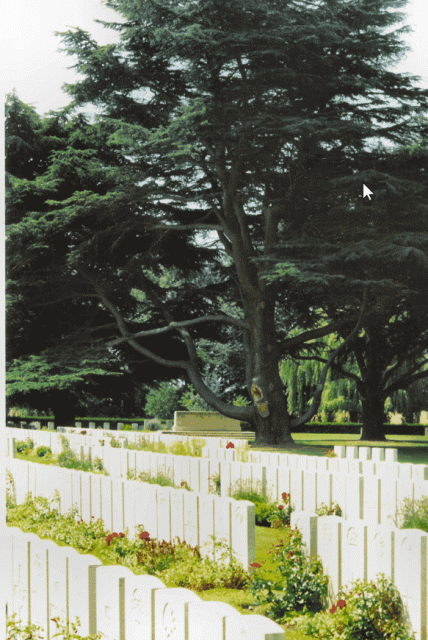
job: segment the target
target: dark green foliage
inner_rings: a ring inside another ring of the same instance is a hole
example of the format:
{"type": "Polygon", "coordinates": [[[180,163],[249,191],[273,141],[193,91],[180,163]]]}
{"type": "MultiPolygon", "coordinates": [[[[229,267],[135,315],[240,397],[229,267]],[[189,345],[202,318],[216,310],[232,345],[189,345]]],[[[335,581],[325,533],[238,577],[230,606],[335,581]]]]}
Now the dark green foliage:
{"type": "Polygon", "coordinates": [[[169,420],[173,418],[174,411],[179,411],[179,390],[166,382],[161,382],[158,387],[150,390],[146,397],[146,404],[144,408],[145,415],[158,418],[161,420],[169,420]]]}
{"type": "MultiPolygon", "coordinates": [[[[81,362],[83,353],[110,354],[111,371],[143,376],[143,370],[159,381],[162,367],[169,368],[164,380],[183,376],[209,407],[252,425],[258,442],[291,443],[291,420],[277,366],[287,351],[292,358],[304,355],[305,335],[290,339],[290,330],[318,326],[326,335],[338,329],[341,342],[355,326],[365,292],[369,310],[363,330],[380,331],[393,312],[401,320],[389,329],[392,342],[403,344],[405,317],[419,337],[426,307],[423,274],[426,239],[426,195],[422,177],[422,156],[412,155],[413,166],[378,149],[368,149],[368,139],[411,145],[428,130],[425,122],[417,118],[428,108],[428,92],[414,87],[412,78],[384,70],[388,63],[406,50],[399,38],[405,29],[391,30],[401,19],[404,0],[304,3],[207,0],[184,4],[112,0],[107,5],[119,12],[127,22],[113,25],[122,38],[119,44],[100,47],[80,28],[61,34],[67,52],[77,58],[76,68],[84,78],[66,89],[74,99],[73,108],[93,103],[100,112],[93,124],[68,114],[63,125],[67,144],[54,150],[42,179],[12,185],[11,207],[16,209],[28,189],[41,199],[37,211],[26,210],[10,231],[10,292],[16,312],[16,328],[43,322],[40,342],[26,330],[20,335],[19,355],[70,352],[74,363],[81,362]],[[245,393],[249,400],[255,378],[264,396],[250,407],[233,406],[234,395],[245,393]],[[224,375],[215,376],[230,342],[234,345],[224,375]],[[359,202],[363,181],[376,193],[376,200],[359,202]],[[340,326],[325,327],[325,318],[346,322],[340,326]],[[55,328],[52,333],[48,312],[54,310],[55,328]],[[37,317],[38,300],[44,300],[37,317]]],[[[421,357],[424,345],[418,341],[416,358],[421,357]]],[[[342,355],[344,361],[359,338],[342,355]]],[[[389,334],[378,348],[389,346],[389,334]]]]}

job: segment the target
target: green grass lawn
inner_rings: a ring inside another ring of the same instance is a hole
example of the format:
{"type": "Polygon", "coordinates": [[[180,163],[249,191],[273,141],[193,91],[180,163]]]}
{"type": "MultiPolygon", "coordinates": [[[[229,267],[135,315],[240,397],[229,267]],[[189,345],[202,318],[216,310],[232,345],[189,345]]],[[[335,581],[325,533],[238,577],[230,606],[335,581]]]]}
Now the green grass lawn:
{"type": "Polygon", "coordinates": [[[428,436],[410,436],[404,435],[386,436],[386,442],[379,442],[363,441],[358,434],[353,435],[345,434],[312,434],[296,433],[291,435],[299,447],[298,448],[268,447],[258,447],[254,446],[254,441],[249,441],[251,450],[262,451],[271,451],[281,453],[321,456],[336,445],[349,446],[385,447],[397,449],[397,458],[399,463],[428,464],[428,436]]]}

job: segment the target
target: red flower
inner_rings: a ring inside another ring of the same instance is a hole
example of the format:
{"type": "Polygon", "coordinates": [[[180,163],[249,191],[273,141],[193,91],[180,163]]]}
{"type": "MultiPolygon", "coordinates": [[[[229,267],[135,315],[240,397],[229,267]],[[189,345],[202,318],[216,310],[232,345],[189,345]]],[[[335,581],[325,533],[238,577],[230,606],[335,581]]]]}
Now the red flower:
{"type": "Polygon", "coordinates": [[[50,620],[54,622],[57,623],[57,620],[55,619],[52,619],[50,620]]]}
{"type": "Polygon", "coordinates": [[[147,532],[142,532],[141,534],[140,532],[139,538],[142,539],[149,539],[150,537],[149,533],[147,532]]]}
{"type": "Polygon", "coordinates": [[[334,604],[330,610],[330,613],[333,614],[336,612],[337,608],[336,604],[335,606],[334,604]]]}
{"type": "Polygon", "coordinates": [[[292,557],[294,554],[293,550],[292,552],[291,550],[288,554],[288,558],[292,557]]]}
{"type": "Polygon", "coordinates": [[[250,566],[255,568],[259,568],[262,566],[259,563],[255,562],[254,562],[250,564],[250,566]]]}
{"type": "Polygon", "coordinates": [[[121,532],[119,535],[119,537],[123,538],[124,536],[125,538],[125,534],[121,532]]]}
{"type": "Polygon", "coordinates": [[[346,605],[346,601],[342,599],[341,599],[337,602],[337,606],[341,608],[341,609],[345,607],[346,605]]]}
{"type": "Polygon", "coordinates": [[[282,498],[285,502],[286,501],[290,498],[290,494],[285,492],[283,493],[282,494],[282,498]]]}
{"type": "Polygon", "coordinates": [[[226,449],[233,448],[234,448],[234,444],[231,442],[230,442],[226,445],[226,449]]]}
{"type": "Polygon", "coordinates": [[[279,510],[283,510],[284,509],[284,505],[279,505],[278,508],[279,510]]]}

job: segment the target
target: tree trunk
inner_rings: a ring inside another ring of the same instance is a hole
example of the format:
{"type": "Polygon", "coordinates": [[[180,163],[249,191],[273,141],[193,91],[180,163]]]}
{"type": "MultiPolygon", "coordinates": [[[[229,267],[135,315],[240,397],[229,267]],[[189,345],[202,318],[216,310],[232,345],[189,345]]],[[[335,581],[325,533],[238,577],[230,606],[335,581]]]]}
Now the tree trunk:
{"type": "Polygon", "coordinates": [[[256,437],[255,442],[256,446],[296,446],[291,436],[291,420],[287,410],[287,403],[283,384],[279,374],[279,359],[278,344],[274,320],[275,300],[268,293],[249,305],[251,333],[250,341],[253,357],[253,368],[252,393],[254,405],[254,426],[256,437]]]}
{"type": "Polygon", "coordinates": [[[363,398],[362,402],[363,412],[363,425],[360,440],[385,441],[385,428],[384,426],[386,418],[384,410],[384,399],[378,394],[368,393],[366,398],[363,398]]]}
{"type": "Polygon", "coordinates": [[[77,414],[77,404],[71,397],[60,392],[51,398],[50,399],[50,406],[55,418],[55,429],[59,426],[75,426],[75,422],[77,414]]]}

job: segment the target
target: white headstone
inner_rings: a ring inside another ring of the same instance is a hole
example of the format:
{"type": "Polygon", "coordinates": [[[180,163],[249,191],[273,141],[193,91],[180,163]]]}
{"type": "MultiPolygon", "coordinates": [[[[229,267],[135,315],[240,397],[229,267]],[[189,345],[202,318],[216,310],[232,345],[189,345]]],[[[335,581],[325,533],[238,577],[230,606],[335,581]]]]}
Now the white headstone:
{"type": "Polygon", "coordinates": [[[367,580],[367,526],[364,522],[355,520],[347,520],[342,522],[342,544],[341,548],[342,556],[342,585],[348,585],[358,579],[367,580]]]}
{"type": "Polygon", "coordinates": [[[187,610],[186,604],[192,602],[200,602],[200,598],[196,594],[189,590],[182,588],[171,588],[169,589],[157,589],[154,593],[155,606],[154,609],[155,618],[156,640],[183,640],[185,637],[187,610]]]}

